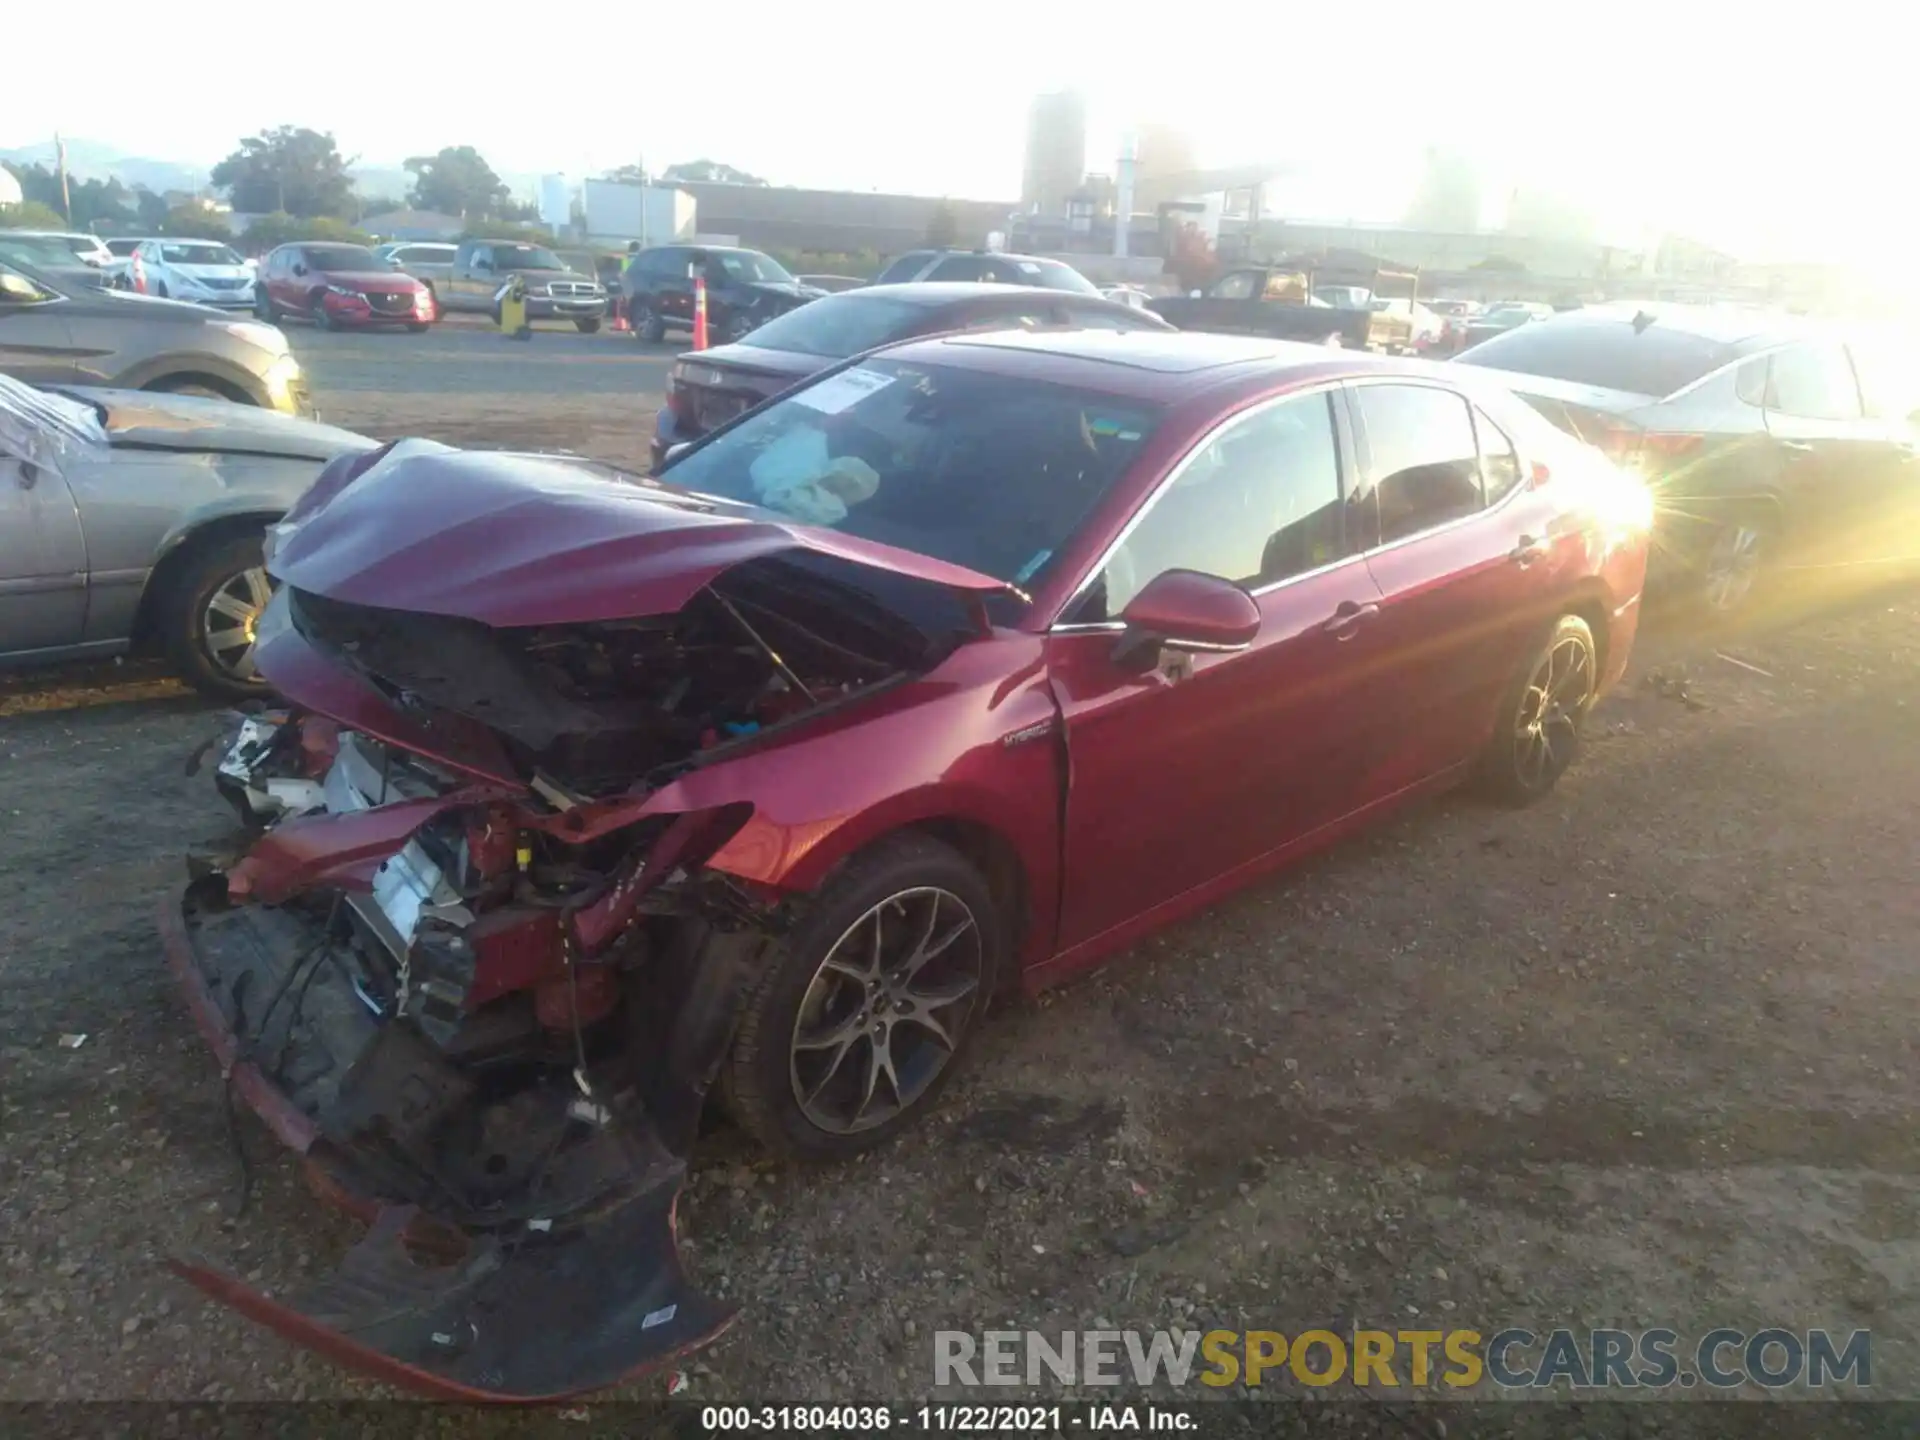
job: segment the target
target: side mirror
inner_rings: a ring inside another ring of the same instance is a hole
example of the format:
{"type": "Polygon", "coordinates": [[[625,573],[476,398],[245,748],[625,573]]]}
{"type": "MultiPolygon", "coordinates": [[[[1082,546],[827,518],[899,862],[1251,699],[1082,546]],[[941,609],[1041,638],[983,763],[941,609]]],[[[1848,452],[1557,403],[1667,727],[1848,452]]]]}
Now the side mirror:
{"type": "Polygon", "coordinates": [[[680,455],[690,448],[692,442],[678,442],[667,449],[662,458],[662,467],[672,464],[680,455]]]}
{"type": "Polygon", "coordinates": [[[28,304],[37,302],[41,297],[39,289],[24,277],[10,272],[0,271],[0,303],[15,304],[28,304]]]}
{"type": "Polygon", "coordinates": [[[308,272],[308,267],[303,263],[296,262],[292,267],[292,273],[296,276],[305,276],[308,272]]]}
{"type": "Polygon", "coordinates": [[[1242,586],[1191,570],[1168,570],[1147,584],[1124,609],[1119,618],[1127,628],[1116,659],[1164,648],[1212,653],[1225,653],[1248,649],[1261,628],[1260,608],[1242,586]]]}

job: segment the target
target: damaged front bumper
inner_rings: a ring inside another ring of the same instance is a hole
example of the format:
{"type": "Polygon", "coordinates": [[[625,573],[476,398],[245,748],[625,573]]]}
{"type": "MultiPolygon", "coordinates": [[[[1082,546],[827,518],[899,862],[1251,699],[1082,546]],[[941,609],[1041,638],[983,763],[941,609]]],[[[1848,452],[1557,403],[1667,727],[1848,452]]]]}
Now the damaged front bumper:
{"type": "Polygon", "coordinates": [[[256,766],[285,719],[248,719],[221,764],[221,787],[256,826],[264,808],[283,817],[248,843],[198,857],[195,878],[163,904],[159,924],[167,959],[226,1082],[306,1164],[318,1187],[372,1223],[330,1276],[287,1299],[272,1299],[208,1264],[176,1262],[175,1271],[205,1293],[292,1340],[385,1381],[441,1398],[537,1402],[614,1385],[713,1339],[734,1313],[692,1287],[677,1253],[675,1207],[708,1091],[725,1054],[761,935],[691,915],[677,916],[646,944],[605,942],[605,965],[587,965],[566,943],[561,997],[573,1008],[556,1019],[537,979],[564,911],[551,920],[510,903],[477,918],[447,893],[445,845],[430,854],[422,840],[491,794],[479,788],[406,796],[378,766],[377,793],[367,793],[370,752],[357,737],[316,727],[338,750],[318,774],[264,777],[256,766]]]}

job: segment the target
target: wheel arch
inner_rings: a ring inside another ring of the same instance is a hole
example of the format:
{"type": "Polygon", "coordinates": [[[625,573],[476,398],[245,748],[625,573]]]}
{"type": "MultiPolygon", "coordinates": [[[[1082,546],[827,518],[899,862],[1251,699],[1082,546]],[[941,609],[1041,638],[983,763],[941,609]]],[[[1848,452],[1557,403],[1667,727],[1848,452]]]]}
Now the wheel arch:
{"type": "Polygon", "coordinates": [[[271,409],[263,382],[236,364],[212,353],[187,351],[167,353],[141,362],[107,382],[112,389],[151,390],[163,388],[165,383],[202,383],[221,390],[240,402],[271,409]]]}
{"type": "Polygon", "coordinates": [[[236,537],[261,532],[280,518],[281,511],[247,507],[200,513],[179,523],[161,543],[141,594],[130,636],[134,649],[149,650],[155,642],[157,614],[168,592],[202,550],[236,537]]]}

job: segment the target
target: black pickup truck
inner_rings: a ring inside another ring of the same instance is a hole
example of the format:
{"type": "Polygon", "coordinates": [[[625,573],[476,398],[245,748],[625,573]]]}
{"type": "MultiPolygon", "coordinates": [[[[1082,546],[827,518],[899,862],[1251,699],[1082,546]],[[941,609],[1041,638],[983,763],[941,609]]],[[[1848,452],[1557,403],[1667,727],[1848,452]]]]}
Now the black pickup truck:
{"type": "MultiPolygon", "coordinates": [[[[1272,266],[1244,266],[1227,271],[1203,291],[1151,301],[1149,307],[1179,329],[1242,334],[1360,349],[1397,350],[1412,348],[1411,317],[1392,310],[1338,307],[1315,297],[1312,273],[1272,266]]],[[[1415,294],[1417,276],[1381,270],[1370,293],[1378,297],[1389,287],[1415,294]]]]}

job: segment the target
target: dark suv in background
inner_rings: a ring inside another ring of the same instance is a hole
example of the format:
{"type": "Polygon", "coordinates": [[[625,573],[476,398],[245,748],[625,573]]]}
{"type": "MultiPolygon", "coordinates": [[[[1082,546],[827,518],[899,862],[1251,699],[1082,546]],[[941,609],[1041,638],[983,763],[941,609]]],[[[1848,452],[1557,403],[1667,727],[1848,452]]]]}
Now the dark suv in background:
{"type": "Polygon", "coordinates": [[[1057,290],[1099,295],[1099,289],[1069,265],[1053,259],[991,251],[944,249],[925,249],[906,252],[890,262],[873,283],[883,285],[920,281],[956,281],[1037,286],[1057,290]]]}
{"type": "Polygon", "coordinates": [[[802,284],[769,255],[746,248],[674,244],[642,250],[622,274],[621,283],[633,332],[641,339],[656,344],[671,330],[691,334],[694,318],[694,279],[705,278],[709,334],[714,345],[737,342],[762,324],[826,293],[802,284]]]}
{"type": "Polygon", "coordinates": [[[1834,330],[1789,315],[1649,303],[1591,307],[1522,325],[1466,351],[1454,362],[1491,369],[1549,419],[1645,476],[1655,493],[1654,573],[1694,584],[1708,609],[1727,614],[1746,608],[1760,582],[1791,572],[1802,588],[1825,592],[1920,558],[1920,371],[1893,338],[1834,330]]]}

